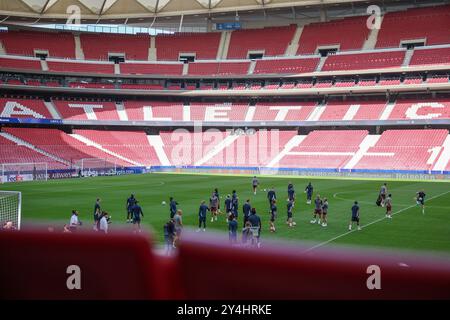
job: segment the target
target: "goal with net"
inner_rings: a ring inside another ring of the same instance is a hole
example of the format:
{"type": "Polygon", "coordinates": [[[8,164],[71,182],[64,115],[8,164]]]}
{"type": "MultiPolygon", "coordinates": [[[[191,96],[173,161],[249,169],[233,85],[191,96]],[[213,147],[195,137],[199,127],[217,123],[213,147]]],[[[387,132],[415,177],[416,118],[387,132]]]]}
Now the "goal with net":
{"type": "Polygon", "coordinates": [[[21,225],[21,207],[22,197],[21,192],[15,191],[0,191],[0,227],[4,228],[6,224],[7,226],[19,230],[21,225]]]}
{"type": "Polygon", "coordinates": [[[38,163],[10,163],[0,164],[0,177],[2,183],[11,182],[29,181],[33,181],[38,180],[47,181],[48,177],[48,164],[44,162],[40,162],[38,163]]]}

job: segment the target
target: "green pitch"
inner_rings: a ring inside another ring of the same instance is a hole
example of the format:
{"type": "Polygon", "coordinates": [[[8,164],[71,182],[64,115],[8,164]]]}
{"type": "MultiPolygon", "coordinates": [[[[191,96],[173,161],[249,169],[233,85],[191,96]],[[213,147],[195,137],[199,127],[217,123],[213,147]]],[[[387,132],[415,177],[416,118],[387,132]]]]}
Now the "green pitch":
{"type": "MultiPolygon", "coordinates": [[[[111,177],[104,177],[42,182],[31,182],[3,185],[1,189],[22,191],[23,195],[22,218],[25,223],[34,221],[47,223],[60,229],[64,223],[68,223],[72,209],[77,209],[80,213],[80,218],[84,223],[83,228],[91,228],[93,208],[96,197],[102,198],[102,209],[108,211],[112,217],[111,231],[117,226],[133,228],[126,224],[125,201],[132,192],[140,202],[145,215],[143,222],[144,227],[152,230],[157,241],[163,242],[162,229],[169,216],[168,198],[172,196],[179,202],[179,208],[183,210],[185,226],[197,227],[198,206],[201,200],[208,200],[213,188],[218,187],[220,194],[222,208],[225,196],[236,188],[238,194],[240,208],[246,199],[250,199],[262,219],[263,224],[262,237],[280,239],[309,241],[312,247],[338,244],[398,248],[412,250],[435,251],[450,253],[450,184],[438,182],[402,181],[388,181],[388,188],[393,197],[393,220],[384,219],[386,209],[377,207],[374,203],[381,185],[385,181],[367,180],[341,180],[279,177],[259,177],[260,187],[255,197],[251,189],[251,176],[230,176],[163,174],[148,174],[111,177]],[[328,228],[310,224],[314,205],[306,205],[306,197],[303,191],[308,181],[314,185],[314,195],[319,194],[329,199],[328,228]],[[272,186],[276,188],[278,200],[278,217],[276,223],[277,231],[274,235],[269,232],[268,204],[265,190],[272,186]],[[285,223],[286,212],[287,184],[290,180],[294,184],[297,195],[294,216],[297,226],[289,229],[285,223]],[[350,209],[354,200],[360,202],[362,230],[348,232],[350,209]],[[424,189],[426,193],[426,211],[424,216],[420,208],[416,206],[413,198],[419,189],[424,189]],[[162,205],[163,200],[168,204],[162,205]]],[[[221,214],[218,221],[213,223],[207,220],[207,229],[227,231],[225,216],[221,214]]],[[[239,226],[242,227],[242,210],[240,209],[239,226]]]]}

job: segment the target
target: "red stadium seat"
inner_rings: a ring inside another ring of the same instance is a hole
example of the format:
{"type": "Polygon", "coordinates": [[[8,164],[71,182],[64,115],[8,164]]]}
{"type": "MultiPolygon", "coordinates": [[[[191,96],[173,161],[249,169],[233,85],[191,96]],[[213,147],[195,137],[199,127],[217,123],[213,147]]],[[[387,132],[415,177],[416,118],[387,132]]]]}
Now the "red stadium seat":
{"type": "Polygon", "coordinates": [[[227,58],[230,59],[244,59],[248,58],[248,51],[260,51],[264,52],[264,56],[279,56],[284,55],[289,44],[292,40],[296,29],[296,25],[291,25],[286,27],[271,27],[260,29],[251,29],[232,31],[231,38],[227,58]]]}
{"type": "Polygon", "coordinates": [[[76,299],[80,300],[125,299],[160,299],[172,297],[172,293],[168,291],[172,286],[166,282],[172,279],[160,275],[173,269],[172,265],[166,261],[161,263],[158,257],[152,253],[148,239],[130,234],[118,234],[105,236],[101,234],[74,234],[31,232],[0,232],[0,250],[2,258],[2,263],[0,267],[0,281],[2,285],[0,292],[0,299],[76,299]],[[69,290],[66,284],[69,275],[67,271],[68,267],[74,265],[79,266],[81,273],[81,289],[69,290]],[[168,270],[163,270],[164,266],[168,266],[168,270]]]}
{"type": "Polygon", "coordinates": [[[276,245],[259,249],[245,249],[232,247],[223,239],[199,239],[185,235],[180,247],[179,258],[181,277],[186,299],[213,300],[238,300],[243,299],[266,300],[337,299],[450,299],[450,266],[448,261],[425,259],[418,257],[405,257],[399,262],[398,256],[371,252],[352,251],[336,248],[305,253],[307,248],[303,246],[276,245]],[[381,290],[369,290],[367,284],[369,276],[374,271],[368,272],[368,266],[377,265],[381,271],[381,290]]]}

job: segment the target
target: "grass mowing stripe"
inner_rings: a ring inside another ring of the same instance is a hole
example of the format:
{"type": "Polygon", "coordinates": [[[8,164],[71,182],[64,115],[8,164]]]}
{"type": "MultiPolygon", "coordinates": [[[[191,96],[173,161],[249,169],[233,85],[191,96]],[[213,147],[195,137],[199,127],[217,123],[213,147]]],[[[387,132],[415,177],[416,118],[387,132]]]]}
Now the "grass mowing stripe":
{"type": "MultiPolygon", "coordinates": [[[[353,229],[346,232],[330,239],[324,242],[318,244],[306,250],[305,249],[305,253],[313,250],[328,244],[336,240],[354,232],[358,230],[357,229],[353,229]]],[[[363,226],[361,226],[361,229],[365,228],[369,226],[388,218],[384,216],[367,224],[363,226]]],[[[404,208],[393,213],[392,216],[398,214],[402,212],[410,209],[416,206],[417,205],[411,205],[411,206],[404,208]]],[[[430,201],[434,199],[442,196],[446,194],[450,193],[450,189],[449,191],[447,191],[432,197],[427,200],[430,201]]]]}

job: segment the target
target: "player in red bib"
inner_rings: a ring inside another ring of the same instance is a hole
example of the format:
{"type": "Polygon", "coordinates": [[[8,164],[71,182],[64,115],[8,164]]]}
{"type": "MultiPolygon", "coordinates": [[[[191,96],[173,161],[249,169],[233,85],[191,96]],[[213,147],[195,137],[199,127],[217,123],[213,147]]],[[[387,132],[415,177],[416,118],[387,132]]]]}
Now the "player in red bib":
{"type": "Polygon", "coordinates": [[[393,218],[392,217],[392,196],[391,194],[387,194],[389,195],[386,197],[384,203],[385,201],[386,213],[386,217],[389,219],[393,218]]]}

